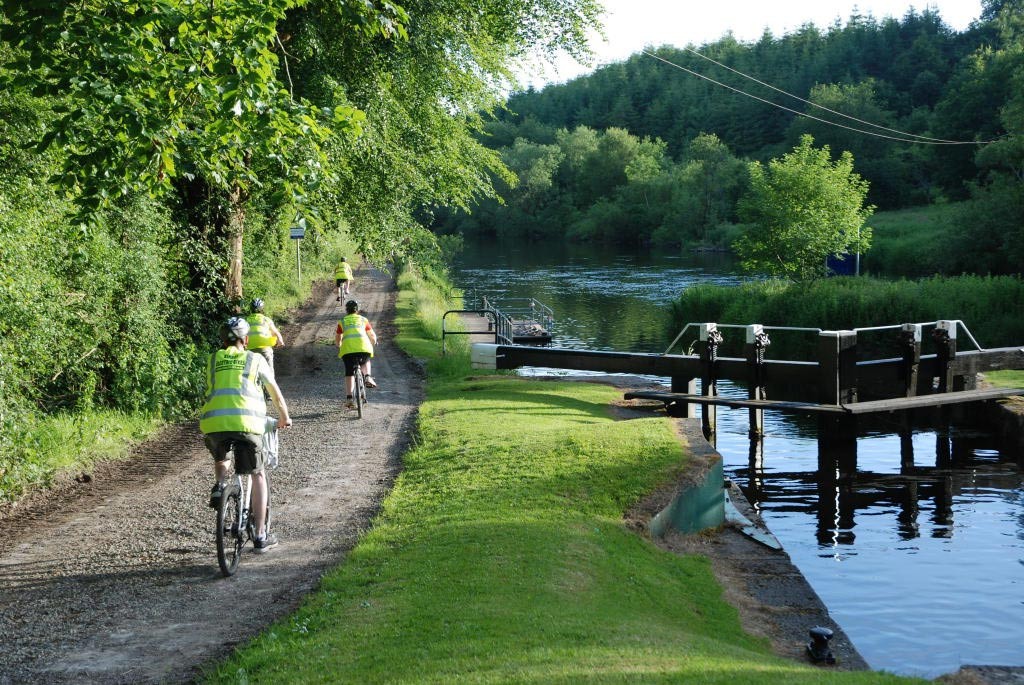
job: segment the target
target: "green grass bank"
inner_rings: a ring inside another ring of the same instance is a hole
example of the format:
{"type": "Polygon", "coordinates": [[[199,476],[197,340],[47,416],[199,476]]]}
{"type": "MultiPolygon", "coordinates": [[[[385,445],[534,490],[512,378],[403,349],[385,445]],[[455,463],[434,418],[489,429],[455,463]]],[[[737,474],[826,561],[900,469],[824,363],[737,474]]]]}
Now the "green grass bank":
{"type": "Polygon", "coordinates": [[[452,683],[615,683],[672,682],[715,683],[879,683],[912,681],[877,673],[846,673],[823,670],[772,656],[767,643],[742,632],[736,610],[724,601],[706,558],[668,554],[624,525],[623,512],[660,484],[676,479],[688,456],[665,418],[614,421],[609,404],[621,394],[610,387],[587,383],[535,381],[507,375],[480,375],[469,370],[465,350],[439,359],[439,341],[421,324],[435,325],[432,309],[445,305],[431,284],[407,271],[400,279],[399,318],[401,345],[427,362],[429,378],[416,444],[404,457],[404,467],[371,530],[293,616],[278,622],[206,675],[213,683],[452,683]]]}

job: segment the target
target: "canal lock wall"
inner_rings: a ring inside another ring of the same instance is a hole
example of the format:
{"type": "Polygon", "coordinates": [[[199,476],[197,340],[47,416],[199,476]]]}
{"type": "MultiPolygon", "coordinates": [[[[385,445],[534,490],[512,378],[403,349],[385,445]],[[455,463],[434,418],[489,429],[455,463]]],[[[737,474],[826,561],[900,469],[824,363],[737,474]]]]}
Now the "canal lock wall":
{"type": "Polygon", "coordinates": [[[821,667],[848,670],[867,670],[869,666],[837,623],[832,620],[825,605],[782,547],[773,548],[742,532],[742,526],[725,513],[725,494],[748,521],[771,537],[764,523],[737,486],[723,478],[723,457],[705,440],[699,419],[677,419],[677,429],[686,444],[690,458],[684,477],[669,488],[654,494],[629,515],[658,546],[678,554],[701,554],[708,558],[725,597],[738,611],[742,625],[748,633],[766,638],[778,655],[810,663],[807,651],[810,629],[821,625],[834,632],[830,645],[838,663],[821,667]]]}

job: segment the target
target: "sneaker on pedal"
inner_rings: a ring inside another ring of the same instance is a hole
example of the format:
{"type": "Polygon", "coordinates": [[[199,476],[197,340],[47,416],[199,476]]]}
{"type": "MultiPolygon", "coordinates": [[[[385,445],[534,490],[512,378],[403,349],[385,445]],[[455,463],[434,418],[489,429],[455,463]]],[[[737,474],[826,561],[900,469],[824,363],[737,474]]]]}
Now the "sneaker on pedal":
{"type": "Polygon", "coordinates": [[[254,549],[256,553],[264,553],[274,546],[278,545],[278,540],[275,534],[269,533],[263,538],[258,538],[254,540],[254,549]]]}
{"type": "Polygon", "coordinates": [[[356,406],[353,397],[348,397],[346,400],[344,405],[346,409],[355,409],[356,406]]]}
{"type": "Polygon", "coordinates": [[[209,503],[209,507],[215,509],[219,508],[224,488],[219,482],[211,490],[209,503]]]}

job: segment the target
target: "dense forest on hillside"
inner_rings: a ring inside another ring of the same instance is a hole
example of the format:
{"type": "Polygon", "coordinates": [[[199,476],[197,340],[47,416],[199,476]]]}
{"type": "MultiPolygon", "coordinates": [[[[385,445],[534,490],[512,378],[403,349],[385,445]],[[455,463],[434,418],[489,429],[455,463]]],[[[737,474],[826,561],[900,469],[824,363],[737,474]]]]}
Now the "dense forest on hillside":
{"type": "Polygon", "coordinates": [[[812,134],[816,147],[828,146],[834,157],[850,151],[856,172],[871,185],[867,201],[883,210],[964,200],[976,203],[941,241],[947,260],[936,267],[947,271],[1018,272],[1022,263],[1021,241],[1024,102],[1024,5],[1019,0],[985,0],[983,16],[964,32],[952,31],[934,10],[910,11],[903,18],[855,16],[824,29],[809,25],[781,37],[767,33],[754,43],[742,43],[728,35],[708,45],[658,48],[560,85],[515,94],[487,126],[484,140],[519,176],[518,186],[502,188],[507,205],[488,200],[472,211],[438,214],[436,225],[441,232],[541,237],[567,235],[570,239],[675,245],[703,242],[729,246],[738,235],[737,199],[746,191],[748,162],[775,159],[796,146],[804,134],[812,134]],[[963,246],[981,243],[992,250],[964,255],[963,246]],[[676,67],[682,67],[729,87],[715,84],[676,67]],[[837,127],[796,112],[843,125],[837,127]],[[764,99],[795,111],[775,108],[764,99]]]}
{"type": "Polygon", "coordinates": [[[115,443],[129,417],[185,417],[195,412],[202,389],[201,363],[217,340],[217,325],[253,297],[265,298],[274,317],[309,294],[309,282],[295,283],[295,247],[288,230],[300,220],[308,227],[301,247],[305,274],[325,275],[337,257],[356,251],[380,267],[396,259],[439,260],[435,238],[415,220],[423,205],[463,206],[493,193],[491,178],[512,180],[497,154],[479,143],[480,115],[502,101],[517,58],[536,50],[581,53],[600,10],[593,0],[475,0],[379,2],[375,0],[227,0],[215,3],[169,0],[152,3],[94,0],[72,3],[4,0],[0,10],[0,500],[47,480],[56,468],[94,453],[89,425],[115,443]]]}

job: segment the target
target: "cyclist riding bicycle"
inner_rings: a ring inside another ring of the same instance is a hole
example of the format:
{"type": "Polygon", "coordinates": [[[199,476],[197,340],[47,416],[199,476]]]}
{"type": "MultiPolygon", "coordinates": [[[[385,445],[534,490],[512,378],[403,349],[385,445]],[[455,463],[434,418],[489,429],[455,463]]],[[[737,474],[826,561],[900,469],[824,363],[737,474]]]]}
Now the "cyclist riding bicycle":
{"type": "Polygon", "coordinates": [[[250,331],[246,348],[261,355],[268,361],[272,372],[274,369],[274,346],[281,346],[285,344],[283,337],[271,318],[263,314],[265,304],[263,299],[257,298],[252,300],[251,305],[252,314],[245,318],[250,326],[250,331]]]}
{"type": "Polygon", "coordinates": [[[335,343],[339,348],[339,355],[342,359],[345,367],[346,407],[351,409],[355,406],[353,397],[355,382],[354,376],[356,366],[359,365],[364,376],[366,387],[375,389],[377,385],[370,374],[370,363],[377,340],[377,336],[368,319],[360,315],[358,302],[350,300],[345,303],[346,316],[339,321],[336,331],[335,343]]]}
{"type": "Polygon", "coordinates": [[[353,280],[353,272],[350,264],[347,262],[345,257],[341,257],[339,262],[336,267],[335,271],[336,285],[338,292],[337,301],[341,301],[343,297],[347,298],[349,296],[350,286],[353,280]]]}
{"type": "Polygon", "coordinates": [[[231,317],[220,329],[222,348],[211,354],[206,375],[206,398],[200,414],[200,429],[205,437],[205,443],[214,458],[216,482],[211,492],[210,506],[217,509],[229,471],[228,452],[233,452],[237,474],[252,474],[252,507],[256,539],[253,546],[260,554],[278,543],[276,536],[266,531],[264,521],[268,498],[267,482],[264,473],[264,456],[262,438],[266,428],[266,403],[263,392],[266,387],[279,413],[279,427],[288,427],[292,424],[286,403],[269,366],[263,357],[245,349],[250,328],[246,320],[240,317],[231,317]]]}

